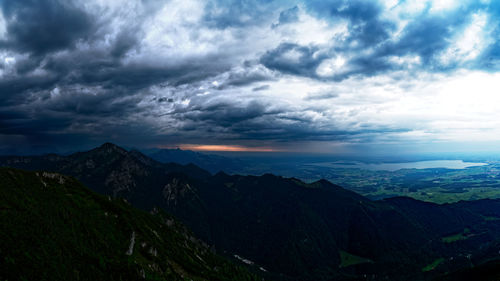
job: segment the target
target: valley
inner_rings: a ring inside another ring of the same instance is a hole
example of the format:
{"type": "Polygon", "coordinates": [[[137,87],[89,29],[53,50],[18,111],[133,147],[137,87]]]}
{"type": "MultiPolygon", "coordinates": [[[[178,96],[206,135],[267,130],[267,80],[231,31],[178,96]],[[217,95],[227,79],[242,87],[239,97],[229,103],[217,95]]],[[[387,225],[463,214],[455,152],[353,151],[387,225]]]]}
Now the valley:
{"type": "Polygon", "coordinates": [[[237,0],[0,0],[0,281],[459,281],[500,281],[500,94],[500,1],[414,0],[289,0],[283,1],[237,0]]]}
{"type": "Polygon", "coordinates": [[[312,166],[303,166],[299,168],[283,172],[283,174],[295,173],[301,175],[297,177],[310,182],[319,178],[324,178],[373,199],[379,199],[397,196],[408,196],[420,200],[438,203],[446,203],[457,202],[461,200],[473,200],[487,198],[500,198],[500,165],[496,162],[490,162],[488,165],[461,169],[429,168],[421,169],[401,169],[393,171],[360,169],[356,168],[335,168],[312,166]]]}
{"type": "MultiPolygon", "coordinates": [[[[209,248],[253,272],[271,280],[431,280],[444,274],[484,263],[499,258],[500,236],[500,200],[488,199],[461,202],[441,205],[405,197],[395,197],[375,201],[323,179],[310,182],[269,174],[258,176],[232,175],[221,172],[212,174],[192,164],[160,163],[135,150],[128,151],[111,143],[107,143],[97,148],[65,156],[52,154],[40,156],[0,156],[0,165],[49,173],[62,173],[76,178],[93,190],[115,200],[123,200],[145,211],[164,210],[186,225],[209,248]]],[[[131,253],[138,243],[136,231],[128,231],[123,237],[123,252],[131,253]]],[[[429,173],[427,169],[414,171],[429,173]]],[[[454,172],[458,170],[446,170],[442,173],[454,172]]],[[[52,223],[50,218],[42,218],[52,223]]]]}
{"type": "MultiPolygon", "coordinates": [[[[204,168],[209,166],[212,171],[223,171],[234,174],[260,175],[270,173],[287,177],[295,177],[307,182],[313,182],[321,179],[325,179],[374,200],[399,196],[406,196],[425,201],[437,203],[450,203],[462,200],[474,200],[488,198],[500,198],[500,162],[493,160],[466,162],[459,160],[431,160],[415,162],[385,163],[376,162],[372,163],[365,163],[357,161],[340,161],[326,162],[326,157],[292,158],[283,156],[250,158],[225,157],[179,150],[174,150],[176,159],[184,163],[194,163],[204,168]],[[232,165],[219,165],[224,162],[232,165]]],[[[162,154],[167,155],[172,154],[171,150],[164,150],[151,156],[162,163],[167,159],[157,156],[162,154]]]]}

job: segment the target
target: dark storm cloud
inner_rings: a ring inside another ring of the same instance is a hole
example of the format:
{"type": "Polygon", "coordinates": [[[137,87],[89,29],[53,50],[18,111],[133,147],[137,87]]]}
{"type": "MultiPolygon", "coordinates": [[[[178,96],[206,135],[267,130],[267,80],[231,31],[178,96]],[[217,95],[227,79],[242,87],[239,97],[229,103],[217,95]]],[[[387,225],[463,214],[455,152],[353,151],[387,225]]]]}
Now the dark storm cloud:
{"type": "MultiPolygon", "coordinates": [[[[187,108],[180,109],[170,114],[177,119],[183,120],[184,125],[177,130],[182,135],[201,134],[211,140],[213,136],[220,141],[252,140],[258,142],[275,141],[283,143],[293,143],[298,140],[315,141],[351,141],[355,140],[372,141],[380,134],[407,132],[411,130],[407,128],[396,128],[385,126],[361,126],[353,123],[351,129],[340,129],[313,121],[313,116],[309,116],[302,109],[295,111],[285,106],[280,107],[272,104],[253,100],[246,103],[235,104],[225,101],[206,103],[201,102],[187,108]]],[[[315,109],[306,109],[306,111],[315,109]]]]}
{"type": "Polygon", "coordinates": [[[238,106],[232,103],[224,102],[209,104],[201,104],[190,107],[187,111],[185,110],[180,111],[183,118],[194,121],[202,121],[212,126],[216,126],[229,127],[240,122],[251,120],[267,114],[273,114],[276,112],[268,112],[267,107],[269,106],[255,101],[250,102],[250,103],[238,106]]]}
{"type": "Polygon", "coordinates": [[[439,62],[436,61],[436,54],[444,50],[448,47],[456,29],[462,29],[464,25],[470,21],[470,17],[466,16],[469,12],[466,10],[457,12],[456,15],[448,17],[436,16],[432,16],[428,15],[423,17],[418,21],[414,21],[407,26],[401,39],[394,43],[389,43],[379,49],[378,56],[394,55],[401,56],[411,54],[420,56],[424,63],[423,67],[434,68],[440,68],[439,62]]]}
{"type": "Polygon", "coordinates": [[[0,98],[3,100],[0,104],[0,112],[4,107],[19,106],[30,104],[38,99],[44,99],[48,93],[60,79],[60,76],[56,74],[49,74],[42,76],[36,76],[32,75],[11,77],[0,80],[0,98]],[[39,95],[40,91],[46,93],[45,95],[39,95]]]}
{"type": "Polygon", "coordinates": [[[110,52],[111,55],[116,58],[119,58],[123,56],[132,49],[136,47],[138,43],[139,39],[137,36],[138,29],[125,29],[121,31],[118,35],[110,52]]]}
{"type": "Polygon", "coordinates": [[[173,84],[181,84],[198,80],[217,72],[211,70],[197,67],[197,64],[180,65],[171,67],[161,67],[149,65],[139,65],[117,66],[108,68],[97,65],[91,65],[83,71],[79,73],[75,73],[75,77],[70,77],[77,81],[81,81],[89,85],[101,85],[107,88],[118,87],[124,87],[132,91],[136,91],[161,82],[169,81],[173,84]]]}
{"type": "Polygon", "coordinates": [[[222,83],[216,87],[220,90],[230,88],[235,88],[247,86],[255,83],[276,80],[273,74],[269,70],[264,67],[253,62],[245,62],[244,67],[236,69],[231,70],[226,73],[225,77],[222,77],[222,81],[216,83],[222,83]]]}
{"type": "MultiPolygon", "coordinates": [[[[320,80],[329,80],[340,81],[354,74],[360,74],[368,76],[389,70],[398,68],[400,66],[395,66],[383,56],[373,54],[368,56],[356,56],[350,59],[347,65],[343,66],[338,73],[329,77],[323,77],[317,73],[318,68],[323,61],[332,57],[335,52],[331,50],[331,54],[325,53],[318,54],[319,48],[312,46],[302,46],[295,44],[287,43],[283,43],[275,49],[269,51],[261,57],[260,62],[270,69],[279,71],[283,73],[297,75],[314,78],[320,80]]],[[[343,53],[336,53],[340,55],[343,53]]]]}
{"type": "MultiPolygon", "coordinates": [[[[105,1],[101,2],[69,0],[0,0],[0,6],[5,24],[5,33],[0,19],[0,140],[14,144],[19,138],[38,147],[70,143],[91,143],[122,138],[136,143],[203,141],[209,138],[214,142],[245,140],[291,142],[299,140],[337,140],[368,141],[380,134],[411,131],[405,126],[392,126],[364,121],[361,107],[352,109],[349,101],[339,105],[339,110],[328,111],[346,89],[358,87],[355,83],[342,87],[322,87],[326,84],[338,85],[354,77],[358,79],[399,71],[394,80],[404,81],[421,72],[451,72],[459,68],[494,71],[500,67],[500,45],[495,39],[476,57],[467,63],[457,60],[443,65],[439,55],[451,47],[477,13],[487,13],[487,28],[492,38],[499,38],[500,28],[497,19],[500,15],[500,3],[482,4],[477,1],[465,2],[453,10],[433,13],[430,1],[418,15],[387,16],[390,11],[377,1],[273,1],[259,0],[237,1],[227,0],[195,1],[105,1]],[[330,31],[344,23],[347,30],[333,36],[330,31]],[[409,66],[404,57],[418,57],[419,62],[409,66]],[[332,62],[329,72],[318,71],[323,64],[332,62]],[[401,20],[407,20],[407,25],[396,35],[401,20]],[[335,58],[341,61],[335,67],[335,58]],[[312,90],[303,84],[313,85],[312,90]]],[[[394,9],[402,7],[407,2],[401,1],[394,9]]],[[[368,96],[360,100],[370,101],[368,96]]]]}
{"type": "MultiPolygon", "coordinates": [[[[108,51],[81,52],[75,51],[69,56],[48,58],[43,67],[46,70],[64,76],[66,83],[70,84],[81,83],[85,85],[100,85],[106,88],[121,87],[125,87],[133,92],[168,80],[170,84],[177,84],[188,83],[202,79],[215,74],[227,68],[221,57],[216,56],[205,58],[208,61],[187,60],[177,64],[169,65],[160,65],[149,62],[129,64],[124,64],[112,55],[118,55],[116,48],[112,48],[108,54],[108,51]],[[207,61],[211,63],[207,65],[207,61]]],[[[122,35],[120,34],[117,38],[119,42],[122,35]]],[[[129,41],[126,46],[131,46],[129,41]]]]}
{"type": "MultiPolygon", "coordinates": [[[[6,1],[0,2],[6,25],[7,34],[1,44],[0,49],[23,54],[13,57],[16,61],[14,68],[8,71],[6,63],[1,68],[7,70],[0,80],[0,110],[1,120],[0,135],[17,135],[24,136],[32,143],[42,143],[48,140],[55,141],[57,135],[79,135],[79,138],[88,140],[100,135],[110,137],[117,135],[130,135],[148,128],[148,132],[141,135],[153,135],[152,129],[145,126],[131,126],[139,119],[127,120],[142,114],[139,104],[147,93],[150,86],[166,83],[176,85],[193,82],[218,73],[227,67],[227,63],[219,61],[222,56],[208,56],[205,61],[188,59],[175,64],[150,62],[124,63],[121,59],[132,50],[138,50],[143,34],[138,28],[145,17],[135,18],[112,37],[113,28],[104,26],[99,27],[94,26],[99,16],[83,10],[81,3],[65,1],[48,1],[6,1]],[[79,50],[76,46],[77,42],[84,44],[86,48],[79,50]]],[[[113,19],[102,19],[101,22],[111,22],[113,19]]]]}
{"type": "Polygon", "coordinates": [[[7,0],[0,3],[7,25],[8,36],[6,41],[1,42],[1,46],[20,51],[27,52],[38,55],[53,51],[61,50],[73,47],[77,40],[86,38],[94,28],[93,24],[94,22],[93,16],[88,14],[83,11],[72,1],[44,0],[21,0],[11,1],[7,0]]]}
{"type": "MultiPolygon", "coordinates": [[[[141,52],[141,45],[144,35],[140,27],[146,17],[135,18],[119,31],[109,26],[95,26],[113,22],[112,18],[98,20],[100,11],[84,10],[82,3],[64,1],[46,0],[42,1],[2,1],[1,6],[6,25],[6,36],[2,39],[0,48],[14,54],[15,63],[12,69],[2,66],[6,71],[0,80],[0,92],[3,100],[0,106],[0,136],[24,136],[28,143],[38,147],[51,142],[54,147],[78,135],[79,142],[126,136],[131,141],[136,134],[151,140],[158,134],[153,127],[142,124],[141,116],[152,115],[144,111],[152,108],[138,105],[150,96],[149,87],[165,85],[172,87],[195,84],[199,81],[229,71],[227,76],[222,82],[224,87],[239,87],[273,79],[271,75],[260,69],[251,69],[246,65],[243,71],[230,71],[232,61],[223,53],[183,59],[175,62],[151,60],[123,62],[128,53],[141,52]]],[[[190,121],[199,132],[216,130],[220,128],[231,131],[232,127],[267,114],[268,107],[256,102],[251,102],[247,105],[239,107],[231,103],[193,106],[188,112],[178,113],[175,117],[186,124],[184,128],[188,131],[190,121]]],[[[241,26],[252,24],[262,24],[262,18],[269,16],[256,8],[259,3],[235,1],[229,5],[223,5],[225,13],[219,14],[212,13],[210,4],[204,19],[205,24],[221,29],[231,26],[241,26]],[[244,23],[237,19],[247,13],[252,20],[244,23]]],[[[162,96],[158,101],[167,101],[175,106],[176,97],[162,96]]],[[[182,138],[183,132],[172,132],[182,138]]]]}

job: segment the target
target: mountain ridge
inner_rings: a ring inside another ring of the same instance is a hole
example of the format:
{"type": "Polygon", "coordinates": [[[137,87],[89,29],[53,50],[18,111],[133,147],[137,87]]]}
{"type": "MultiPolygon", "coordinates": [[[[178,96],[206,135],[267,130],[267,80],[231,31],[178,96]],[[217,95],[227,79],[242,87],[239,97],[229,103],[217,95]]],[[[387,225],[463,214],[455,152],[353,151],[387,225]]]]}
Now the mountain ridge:
{"type": "Polygon", "coordinates": [[[73,178],[52,172],[30,172],[9,168],[0,168],[0,235],[1,239],[0,248],[2,262],[0,264],[0,279],[5,280],[185,280],[262,280],[262,278],[212,253],[208,246],[196,238],[185,227],[170,216],[158,210],[153,210],[152,214],[134,208],[121,199],[112,199],[92,192],[73,178]]]}
{"type": "Polygon", "coordinates": [[[249,164],[239,159],[212,154],[207,154],[178,148],[176,149],[161,149],[150,151],[148,151],[147,155],[158,162],[167,163],[173,162],[185,165],[190,163],[202,168],[214,174],[220,171],[224,171],[232,173],[236,171],[240,171],[249,164]]]}
{"type": "Polygon", "coordinates": [[[0,164],[9,164],[24,168],[37,168],[35,164],[51,160],[53,169],[73,175],[93,189],[102,193],[125,198],[134,205],[147,210],[157,206],[174,215],[188,226],[200,238],[228,256],[236,255],[248,260],[281,278],[293,280],[330,280],[370,275],[380,279],[389,278],[393,280],[425,280],[440,273],[456,269],[470,262],[466,257],[470,254],[480,262],[482,257],[494,255],[493,247],[500,236],[500,230],[495,222],[486,216],[500,217],[500,200],[491,200],[481,208],[477,204],[464,202],[440,205],[406,198],[396,198],[379,201],[373,201],[325,180],[307,183],[294,178],[286,178],[269,174],[258,176],[229,175],[223,172],[213,175],[194,165],[162,164],[138,152],[128,151],[106,144],[97,149],[68,156],[45,156],[41,158],[0,158],[0,164]],[[346,256],[357,256],[370,261],[345,267],[341,266],[346,256]],[[422,270],[439,259],[439,265],[422,270]],[[468,234],[461,235],[466,229],[468,234]]]}

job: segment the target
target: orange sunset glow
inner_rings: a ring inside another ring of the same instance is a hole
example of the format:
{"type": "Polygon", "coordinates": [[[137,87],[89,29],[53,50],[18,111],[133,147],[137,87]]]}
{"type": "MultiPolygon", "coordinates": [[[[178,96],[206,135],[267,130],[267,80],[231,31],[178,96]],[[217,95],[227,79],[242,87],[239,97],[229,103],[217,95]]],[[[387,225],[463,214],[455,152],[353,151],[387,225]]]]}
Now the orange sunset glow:
{"type": "Polygon", "coordinates": [[[249,147],[237,145],[210,145],[188,144],[183,144],[178,146],[180,148],[184,150],[203,151],[215,151],[238,152],[276,152],[279,150],[268,147],[249,147]]]}

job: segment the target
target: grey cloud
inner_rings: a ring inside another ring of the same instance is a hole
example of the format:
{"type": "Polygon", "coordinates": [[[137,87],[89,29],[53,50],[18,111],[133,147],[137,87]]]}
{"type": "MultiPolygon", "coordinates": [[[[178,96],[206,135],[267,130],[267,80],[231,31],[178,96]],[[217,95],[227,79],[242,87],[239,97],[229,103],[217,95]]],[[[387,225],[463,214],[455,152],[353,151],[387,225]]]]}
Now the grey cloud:
{"type": "Polygon", "coordinates": [[[418,21],[414,21],[408,25],[405,29],[403,37],[398,41],[392,44],[388,44],[378,52],[378,55],[398,55],[415,54],[420,56],[425,64],[423,66],[439,67],[438,63],[434,63],[435,54],[445,49],[450,44],[450,37],[454,34],[453,29],[449,26],[455,26],[459,27],[465,23],[468,18],[463,16],[459,17],[448,17],[444,18],[437,16],[427,16],[418,21]]]}
{"type": "MultiPolygon", "coordinates": [[[[454,70],[458,65],[449,64],[444,66],[437,55],[449,47],[452,40],[470,21],[473,14],[479,11],[488,11],[498,16],[499,12],[492,12],[492,6],[488,10],[484,5],[472,2],[446,14],[431,14],[429,5],[422,13],[418,20],[410,21],[397,39],[391,37],[396,28],[396,24],[382,19],[380,4],[374,1],[306,1],[306,6],[310,11],[330,21],[334,24],[340,19],[346,19],[348,23],[348,36],[342,40],[332,39],[335,43],[331,49],[322,51],[320,56],[313,56],[314,52],[318,50],[320,46],[299,46],[295,44],[285,43],[272,50],[267,51],[261,58],[261,62],[268,68],[285,73],[310,77],[323,80],[328,79],[340,81],[353,75],[370,76],[394,70],[408,70],[408,66],[395,63],[391,58],[409,55],[421,57],[421,64],[415,67],[420,70],[445,72],[454,70]],[[349,58],[342,70],[328,78],[318,76],[316,72],[317,68],[323,59],[331,58],[339,55],[349,58]],[[291,51],[294,51],[301,55],[295,61],[285,55],[291,51]]],[[[480,66],[494,68],[499,66],[498,59],[498,49],[495,44],[487,50],[474,63],[469,63],[469,67],[480,66]]],[[[496,28],[497,34],[500,29],[496,28]]]]}
{"type": "Polygon", "coordinates": [[[126,29],[121,31],[118,35],[110,52],[111,55],[117,58],[123,57],[126,53],[135,47],[137,47],[138,41],[139,43],[139,38],[137,37],[137,33],[140,32],[137,28],[128,30],[126,29]]]}
{"type": "Polygon", "coordinates": [[[86,38],[94,28],[92,16],[85,12],[72,1],[44,0],[19,0],[11,1],[7,0],[0,3],[7,25],[8,36],[6,41],[0,42],[1,46],[19,51],[28,52],[38,56],[47,52],[55,51],[73,47],[77,40],[86,38]]]}
{"type": "Polygon", "coordinates": [[[270,86],[268,85],[261,85],[263,86],[259,86],[252,89],[252,91],[256,92],[257,91],[261,91],[270,89],[270,86]]]}
{"type": "Polygon", "coordinates": [[[392,66],[390,62],[383,56],[377,57],[373,54],[368,56],[362,55],[355,56],[348,61],[337,73],[329,77],[323,77],[317,74],[317,70],[321,63],[326,59],[334,58],[338,55],[342,55],[342,53],[328,52],[315,53],[320,50],[319,47],[309,46],[302,46],[290,43],[284,43],[263,55],[260,60],[263,65],[270,69],[278,71],[283,73],[297,75],[314,78],[320,80],[326,80],[341,81],[352,75],[360,74],[370,76],[390,69],[394,69],[398,66],[392,66]]]}
{"type": "Polygon", "coordinates": [[[271,78],[269,75],[262,73],[247,73],[243,74],[239,73],[231,73],[228,79],[227,84],[233,86],[242,86],[252,84],[256,82],[271,80],[271,78]]]}
{"type": "Polygon", "coordinates": [[[0,96],[2,100],[1,106],[21,105],[30,102],[29,98],[31,97],[33,92],[36,92],[51,89],[54,84],[58,82],[60,78],[56,75],[48,75],[44,76],[38,76],[16,77],[0,80],[0,96]]]}
{"type": "Polygon", "coordinates": [[[269,51],[261,57],[260,61],[265,67],[285,73],[305,76],[312,77],[316,76],[315,71],[318,66],[325,57],[327,56],[323,55],[314,56],[314,54],[318,49],[315,47],[302,46],[290,43],[282,43],[275,49],[269,51]],[[295,58],[290,56],[298,56],[295,58]]]}
{"type": "Polygon", "coordinates": [[[279,26],[280,25],[282,25],[295,22],[298,21],[299,17],[298,18],[299,9],[297,6],[293,6],[295,7],[288,9],[281,12],[280,13],[278,21],[279,22],[274,24],[273,23],[272,28],[275,28],[279,26]]]}
{"type": "Polygon", "coordinates": [[[308,100],[319,100],[335,98],[339,96],[339,94],[333,91],[320,91],[322,92],[309,93],[305,99],[308,100]]]}
{"type": "Polygon", "coordinates": [[[233,0],[226,0],[212,1],[214,0],[207,2],[204,19],[205,23],[209,26],[223,29],[230,27],[246,27],[254,25],[262,25],[269,21],[270,15],[279,5],[277,2],[264,0],[249,0],[245,1],[233,0]]]}
{"type": "Polygon", "coordinates": [[[162,97],[156,100],[160,103],[166,102],[171,103],[174,101],[172,98],[171,98],[162,97]]]}
{"type": "Polygon", "coordinates": [[[217,87],[220,90],[233,87],[234,88],[247,86],[255,83],[267,81],[272,81],[277,79],[274,74],[266,68],[261,65],[247,62],[242,68],[234,69],[227,71],[222,78],[222,81],[218,81],[218,83],[223,83],[217,87]]]}
{"type": "Polygon", "coordinates": [[[363,43],[359,46],[361,47],[373,46],[386,40],[389,36],[390,31],[394,30],[395,26],[390,22],[382,20],[380,16],[382,11],[380,4],[375,1],[366,1],[362,0],[350,1],[326,1],[315,0],[306,2],[307,7],[312,11],[321,16],[334,20],[341,18],[347,19],[349,24],[349,37],[347,40],[348,43],[357,40],[363,43]]]}
{"type": "Polygon", "coordinates": [[[184,122],[183,126],[179,127],[177,132],[185,137],[194,134],[201,134],[210,139],[214,138],[223,142],[239,141],[244,140],[263,142],[270,141],[280,142],[311,141],[353,141],[358,142],[361,138],[365,141],[372,140],[381,134],[410,131],[410,129],[395,128],[377,125],[360,126],[359,124],[353,124],[349,130],[337,128],[333,123],[323,124],[319,123],[306,113],[312,108],[291,109],[286,107],[278,107],[272,104],[251,100],[244,102],[230,102],[226,100],[224,101],[200,102],[186,108],[181,108],[170,114],[175,119],[184,122]]]}
{"type": "Polygon", "coordinates": [[[219,102],[205,105],[199,104],[192,107],[187,112],[183,112],[183,117],[195,121],[202,121],[225,127],[232,126],[236,123],[249,120],[269,113],[267,110],[267,106],[256,101],[252,101],[247,104],[239,105],[228,102],[219,102]]]}
{"type": "MultiPolygon", "coordinates": [[[[252,0],[246,1],[216,0],[208,1],[201,22],[189,22],[189,28],[200,32],[185,35],[194,42],[196,36],[213,36],[214,46],[189,55],[166,59],[162,54],[169,54],[169,49],[158,44],[158,53],[150,53],[143,43],[149,26],[142,25],[161,8],[165,1],[140,1],[144,12],[128,20],[125,26],[113,26],[115,17],[122,19],[129,11],[109,12],[85,9],[82,1],[42,0],[0,0],[0,7],[6,20],[7,35],[0,43],[0,51],[16,59],[13,69],[0,60],[0,68],[6,72],[0,75],[0,137],[16,139],[20,136],[36,148],[48,143],[97,143],[103,140],[125,139],[130,142],[183,141],[209,138],[214,141],[261,140],[288,142],[300,140],[337,140],[368,141],[380,134],[410,130],[373,124],[365,126],[354,124],[347,130],[339,120],[327,120],[324,124],[308,116],[307,111],[321,113],[323,109],[304,108],[304,104],[277,104],[273,90],[279,88],[272,83],[289,76],[302,76],[334,84],[352,76],[363,77],[398,70],[405,72],[399,79],[405,80],[412,71],[452,71],[457,65],[443,67],[436,58],[437,54],[448,47],[453,38],[467,23],[474,12],[485,11],[494,17],[500,16],[499,4],[484,5],[470,4],[448,14],[432,15],[425,10],[418,19],[410,21],[398,38],[391,38],[396,24],[384,19],[381,6],[374,1],[306,1],[302,2],[252,0]],[[295,24],[301,11],[334,25],[342,20],[347,21],[348,33],[345,38],[333,38],[326,46],[297,44],[281,37],[272,42],[256,42],[254,46],[241,46],[236,43],[238,39],[247,39],[256,31],[259,38],[280,32],[275,26],[295,24]],[[347,62],[341,71],[330,77],[319,77],[316,71],[323,60],[343,56],[347,62]],[[419,55],[423,63],[410,71],[407,66],[393,63],[391,56],[419,55]],[[211,94],[200,96],[208,88],[211,94]],[[60,93],[54,94],[56,86],[60,93]]],[[[470,67],[491,70],[500,68],[499,42],[494,42],[470,67]]],[[[336,91],[321,91],[307,94],[303,102],[316,103],[337,97],[336,91]]],[[[500,34],[498,24],[493,29],[493,36],[500,34]]]]}

